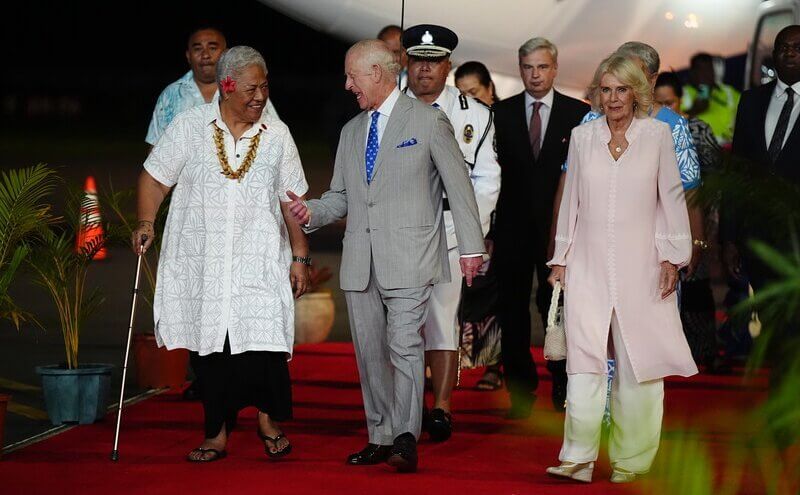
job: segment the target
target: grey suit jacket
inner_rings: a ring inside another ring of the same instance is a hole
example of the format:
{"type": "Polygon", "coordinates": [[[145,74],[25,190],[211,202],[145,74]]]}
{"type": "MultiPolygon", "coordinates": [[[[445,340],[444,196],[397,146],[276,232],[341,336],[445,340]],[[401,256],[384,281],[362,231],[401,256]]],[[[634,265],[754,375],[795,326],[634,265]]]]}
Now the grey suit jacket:
{"type": "Polygon", "coordinates": [[[385,289],[420,287],[450,280],[445,229],[443,219],[443,187],[446,191],[454,220],[459,249],[462,254],[476,254],[485,252],[482,231],[473,188],[451,126],[444,112],[401,94],[391,113],[381,141],[370,185],[366,182],[365,151],[368,127],[368,112],[363,112],[348,122],[341,132],[330,189],[320,199],[307,201],[312,215],[307,231],[311,231],[347,216],[340,277],[342,290],[366,290],[373,262],[378,283],[385,289]],[[402,143],[414,139],[416,144],[398,147],[402,143]]]}

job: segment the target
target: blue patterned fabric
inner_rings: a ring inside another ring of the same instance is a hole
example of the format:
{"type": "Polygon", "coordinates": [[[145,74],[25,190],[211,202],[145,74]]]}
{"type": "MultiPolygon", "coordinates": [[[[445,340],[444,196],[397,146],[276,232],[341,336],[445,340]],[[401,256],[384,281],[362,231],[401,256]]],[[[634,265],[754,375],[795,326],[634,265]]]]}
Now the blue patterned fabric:
{"type": "MultiPolygon", "coordinates": [[[[152,117],[145,140],[149,144],[154,145],[165,131],[168,126],[176,116],[184,111],[206,103],[194,79],[191,69],[181,78],[167,86],[158,98],[152,117]]],[[[215,94],[213,101],[216,101],[218,96],[215,94]]]]}
{"type": "Polygon", "coordinates": [[[378,127],[378,120],[380,116],[380,112],[374,111],[371,117],[371,122],[369,130],[365,156],[366,166],[366,172],[367,182],[370,183],[376,158],[379,150],[378,127]]]}
{"type": "Polygon", "coordinates": [[[611,423],[611,415],[610,408],[612,388],[613,379],[615,374],[615,359],[607,359],[607,393],[605,411],[604,409],[603,425],[606,427],[610,427],[611,423]]]}
{"type": "MultiPolygon", "coordinates": [[[[701,182],[699,158],[686,119],[666,107],[662,107],[654,118],[668,124],[671,128],[680,175],[684,190],[690,190],[699,186],[701,182]]],[[[595,120],[603,116],[600,112],[591,111],[582,118],[581,124],[595,120]]],[[[566,173],[567,165],[565,162],[562,166],[562,171],[566,173]]]]}

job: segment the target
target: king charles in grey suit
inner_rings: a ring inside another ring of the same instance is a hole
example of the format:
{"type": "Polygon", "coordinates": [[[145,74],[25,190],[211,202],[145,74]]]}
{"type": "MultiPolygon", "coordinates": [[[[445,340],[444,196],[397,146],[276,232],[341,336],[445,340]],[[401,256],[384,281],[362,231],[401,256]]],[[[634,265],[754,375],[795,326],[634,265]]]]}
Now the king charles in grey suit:
{"type": "Polygon", "coordinates": [[[385,43],[367,39],[352,46],[345,57],[346,89],[354,93],[362,111],[342,129],[330,189],[318,199],[306,202],[290,193],[294,216],[308,232],[347,217],[341,268],[341,287],[345,292],[362,389],[369,439],[367,447],[347,458],[350,465],[372,464],[385,461],[400,471],[415,471],[417,463],[416,442],[421,430],[424,378],[424,345],[421,330],[426,319],[426,305],[434,284],[450,280],[450,274],[443,216],[443,194],[446,190],[460,249],[462,271],[469,285],[483,261],[484,241],[472,185],[451,125],[444,112],[401,94],[396,85],[398,65],[385,43]]]}

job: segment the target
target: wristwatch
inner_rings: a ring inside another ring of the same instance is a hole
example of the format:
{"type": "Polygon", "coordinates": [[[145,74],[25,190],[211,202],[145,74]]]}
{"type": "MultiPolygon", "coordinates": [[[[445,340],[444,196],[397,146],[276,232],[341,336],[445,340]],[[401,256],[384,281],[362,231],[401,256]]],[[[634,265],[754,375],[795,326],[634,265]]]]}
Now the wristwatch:
{"type": "Polygon", "coordinates": [[[698,246],[701,250],[705,250],[709,247],[707,242],[703,240],[698,239],[694,239],[693,241],[693,245],[698,246]]]}
{"type": "Polygon", "coordinates": [[[311,266],[312,258],[309,256],[304,257],[296,256],[292,256],[292,261],[295,262],[301,263],[308,266],[311,266]]]}

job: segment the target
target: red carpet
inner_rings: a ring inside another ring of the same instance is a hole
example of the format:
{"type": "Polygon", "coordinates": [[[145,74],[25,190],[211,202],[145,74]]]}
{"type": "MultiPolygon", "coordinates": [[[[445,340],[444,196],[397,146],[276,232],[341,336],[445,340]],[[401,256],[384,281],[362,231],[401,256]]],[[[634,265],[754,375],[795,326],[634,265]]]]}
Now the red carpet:
{"type": "MultiPolygon", "coordinates": [[[[103,423],[76,428],[8,455],[0,464],[0,494],[85,494],[382,494],[590,494],[651,492],[643,485],[616,486],[607,481],[610,471],[606,457],[601,458],[592,485],[580,485],[549,478],[543,473],[547,466],[556,464],[564,418],[553,411],[549,401],[550,385],[548,373],[540,366],[539,400],[530,421],[514,424],[501,419],[508,404],[505,392],[490,393],[470,391],[480,374],[472,370],[462,374],[463,387],[454,397],[456,431],[452,439],[444,444],[420,443],[420,472],[409,475],[397,475],[388,466],[350,467],[343,464],[347,454],[361,448],[366,439],[357,373],[351,344],[324,344],[299,348],[291,367],[294,383],[295,419],[283,426],[295,449],[289,457],[277,462],[267,459],[255,434],[254,410],[242,411],[239,429],[230,438],[228,458],[211,464],[190,464],[183,460],[187,452],[201,442],[202,414],[200,403],[182,401],[176,396],[158,396],[125,409],[120,447],[121,459],[116,465],[107,459],[112,446],[115,415],[109,415],[103,423]]],[[[763,380],[745,389],[739,377],[711,377],[703,375],[687,380],[673,380],[668,384],[664,444],[670,443],[670,429],[684,425],[703,430],[703,444],[722,456],[731,440],[736,415],[764,398],[763,380]]],[[[741,493],[760,493],[753,487],[741,493]]]]}

